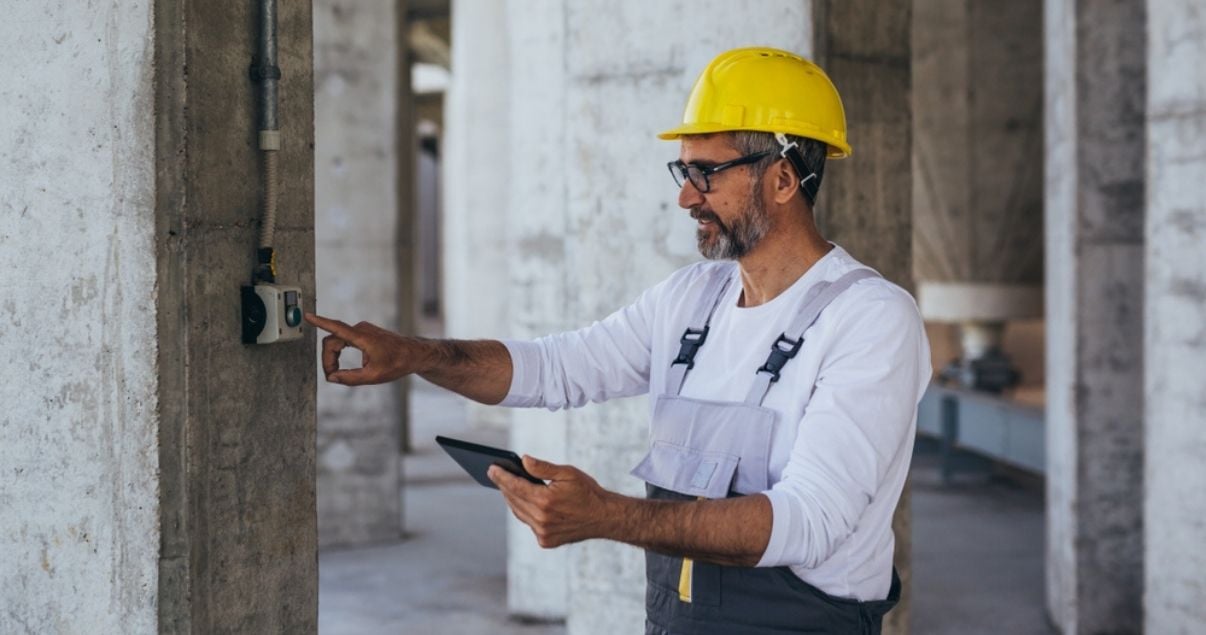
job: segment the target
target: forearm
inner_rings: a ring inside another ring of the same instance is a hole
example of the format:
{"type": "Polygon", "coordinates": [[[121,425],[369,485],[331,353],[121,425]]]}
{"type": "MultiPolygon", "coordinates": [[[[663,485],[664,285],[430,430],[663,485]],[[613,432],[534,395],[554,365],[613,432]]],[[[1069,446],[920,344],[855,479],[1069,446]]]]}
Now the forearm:
{"type": "Polygon", "coordinates": [[[754,566],[760,561],[769,541],[772,524],[772,508],[769,500],[760,494],[720,500],[663,501],[618,496],[612,516],[614,520],[602,537],[634,545],[651,551],[725,565],[754,566]]]}
{"type": "Polygon", "coordinates": [[[513,369],[509,352],[501,342],[494,340],[443,340],[415,338],[425,352],[423,365],[417,374],[432,383],[484,404],[496,405],[506,397],[511,384],[513,369]]]}

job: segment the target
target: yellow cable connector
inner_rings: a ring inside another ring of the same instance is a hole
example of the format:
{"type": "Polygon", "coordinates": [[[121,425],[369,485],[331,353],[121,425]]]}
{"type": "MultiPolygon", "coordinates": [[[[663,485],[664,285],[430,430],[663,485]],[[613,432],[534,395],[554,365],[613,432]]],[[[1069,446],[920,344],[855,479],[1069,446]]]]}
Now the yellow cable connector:
{"type": "Polygon", "coordinates": [[[258,282],[274,283],[276,280],[277,270],[276,263],[277,263],[275,250],[271,247],[261,247],[257,252],[257,263],[253,271],[253,281],[258,282]]]}

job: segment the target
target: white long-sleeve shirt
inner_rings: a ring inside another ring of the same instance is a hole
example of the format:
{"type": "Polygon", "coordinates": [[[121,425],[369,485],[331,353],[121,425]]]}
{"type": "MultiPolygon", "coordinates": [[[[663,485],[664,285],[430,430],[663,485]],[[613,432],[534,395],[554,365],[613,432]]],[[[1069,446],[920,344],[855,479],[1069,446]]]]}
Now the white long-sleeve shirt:
{"type": "MultiPolygon", "coordinates": [[[[769,543],[758,566],[789,566],[798,577],[831,595],[862,600],[883,599],[888,594],[894,541],[890,523],[907,475],[915,431],[917,406],[931,375],[929,348],[916,304],[907,292],[877,276],[857,282],[833,301],[811,328],[798,355],[787,364],[762,405],[780,413],[772,437],[768,496],[774,518],[769,543]]],[[[680,395],[714,401],[742,402],[773,341],[784,331],[790,331],[804,292],[820,281],[832,281],[861,264],[837,246],[783,293],[759,307],[738,307],[742,289],[735,263],[703,262],[685,267],[642,294],[634,303],[585,328],[529,341],[506,341],[515,372],[504,405],[558,409],[625,396],[666,393],[666,372],[679,349],[679,339],[698,302],[707,268],[729,267],[734,277],[712,319],[708,335],[680,395]]]]}

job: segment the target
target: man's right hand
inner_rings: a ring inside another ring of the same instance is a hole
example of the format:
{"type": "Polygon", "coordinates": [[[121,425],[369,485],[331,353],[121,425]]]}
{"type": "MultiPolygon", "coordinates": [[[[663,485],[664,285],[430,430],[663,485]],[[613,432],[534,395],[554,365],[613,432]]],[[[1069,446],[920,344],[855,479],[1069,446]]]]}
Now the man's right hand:
{"type": "Polygon", "coordinates": [[[350,386],[385,383],[421,370],[420,364],[425,354],[420,340],[405,337],[367,322],[360,322],[353,327],[341,321],[307,313],[304,318],[309,324],[331,333],[322,340],[322,365],[327,381],[350,386]],[[362,352],[362,368],[339,368],[340,351],[349,346],[362,352]]]}
{"type": "Polygon", "coordinates": [[[487,404],[498,404],[507,396],[512,379],[513,369],[509,351],[501,342],[494,340],[435,340],[418,337],[406,337],[366,322],[350,326],[343,322],[308,313],[304,316],[308,323],[331,333],[322,341],[322,365],[327,381],[350,386],[385,383],[410,374],[420,374],[424,379],[469,398],[487,404]],[[362,352],[362,368],[341,368],[339,364],[340,351],[349,346],[362,352]]]}

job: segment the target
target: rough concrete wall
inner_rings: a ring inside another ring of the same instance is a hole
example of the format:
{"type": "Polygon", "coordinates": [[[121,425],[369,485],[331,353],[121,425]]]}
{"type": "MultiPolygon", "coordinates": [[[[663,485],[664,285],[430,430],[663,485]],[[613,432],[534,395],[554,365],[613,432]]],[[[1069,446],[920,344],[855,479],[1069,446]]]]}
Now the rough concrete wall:
{"type": "Polygon", "coordinates": [[[145,633],[155,631],[158,548],[158,490],[154,200],[153,39],[150,8],[144,4],[110,4],[83,12],[71,2],[7,3],[0,38],[0,210],[0,405],[0,633],[103,632],[145,633]]]}
{"type": "Polygon", "coordinates": [[[1146,450],[1144,523],[1145,545],[1145,633],[1187,633],[1200,631],[1206,623],[1206,588],[1202,584],[1206,556],[1200,546],[1206,543],[1206,501],[1201,494],[1206,491],[1206,402],[1201,385],[1206,374],[1206,252],[1206,159],[1199,150],[1206,145],[1206,74],[1200,61],[1206,58],[1206,17],[1195,0],[1147,2],[1148,20],[1147,233],[1144,329],[1146,450]]]}
{"type": "MultiPolygon", "coordinates": [[[[315,342],[312,330],[301,340],[267,346],[244,346],[240,341],[239,287],[249,279],[257,237],[260,159],[255,148],[257,118],[253,85],[248,78],[258,17],[254,3],[177,0],[156,4],[157,233],[158,271],[162,501],[160,521],[163,530],[159,598],[161,632],[314,632],[317,622],[315,482],[315,342]]],[[[276,235],[279,281],[301,286],[306,310],[314,309],[312,22],[309,3],[281,3],[279,9],[280,119],[283,142],[280,158],[281,197],[276,235]]]]}
{"type": "MultiPolygon", "coordinates": [[[[396,249],[398,203],[396,125],[398,58],[396,7],[394,3],[351,3],[341,0],[321,0],[314,4],[316,145],[315,156],[317,307],[320,313],[355,321],[366,320],[392,330],[398,328],[396,249]]],[[[352,389],[320,381],[318,392],[318,509],[320,542],[323,546],[359,544],[398,539],[402,533],[399,428],[402,412],[397,388],[391,385],[352,389]]]]}
{"type": "Polygon", "coordinates": [[[929,282],[977,282],[1042,285],[1042,33],[1033,26],[1042,21],[1040,0],[1013,2],[980,2],[969,0],[941,0],[917,3],[913,23],[913,90],[914,136],[913,204],[914,212],[913,252],[916,279],[929,282]]]}
{"type": "Polygon", "coordinates": [[[1048,370],[1048,601],[1055,622],[1065,633],[1134,632],[1141,627],[1143,450],[1143,266],[1143,178],[1145,90],[1145,11],[1141,2],[1084,3],[1048,1],[1045,24],[1046,60],[1046,183],[1048,370]]]}
{"type": "MultiPolygon", "coordinates": [[[[913,3],[909,1],[886,3],[869,0],[826,0],[815,4],[816,58],[830,76],[842,96],[853,153],[849,159],[828,164],[818,199],[816,215],[823,234],[849,251],[856,258],[878,270],[883,276],[909,290],[913,289],[912,233],[912,187],[911,30],[913,3]]],[[[910,486],[906,484],[892,522],[896,540],[894,562],[903,583],[902,602],[885,617],[883,632],[893,634],[908,633],[910,613],[911,556],[910,486]]]]}

